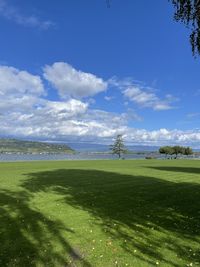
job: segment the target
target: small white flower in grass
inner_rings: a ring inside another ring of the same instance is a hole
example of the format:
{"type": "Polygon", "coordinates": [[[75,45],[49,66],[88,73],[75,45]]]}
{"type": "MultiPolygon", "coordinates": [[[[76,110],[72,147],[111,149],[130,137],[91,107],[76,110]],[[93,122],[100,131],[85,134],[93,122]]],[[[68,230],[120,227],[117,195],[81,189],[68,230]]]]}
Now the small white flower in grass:
{"type": "Polygon", "coordinates": [[[134,250],[134,253],[138,252],[136,251],[138,250],[134,250]]]}
{"type": "Polygon", "coordinates": [[[156,265],[159,265],[159,263],[160,262],[156,261],[156,265]]]}

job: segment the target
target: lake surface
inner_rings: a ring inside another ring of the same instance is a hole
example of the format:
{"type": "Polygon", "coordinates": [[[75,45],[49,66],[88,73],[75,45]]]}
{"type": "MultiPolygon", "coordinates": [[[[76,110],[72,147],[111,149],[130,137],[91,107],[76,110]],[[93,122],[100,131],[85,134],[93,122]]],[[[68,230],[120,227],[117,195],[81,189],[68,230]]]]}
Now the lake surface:
{"type": "MultiPolygon", "coordinates": [[[[110,154],[82,153],[79,153],[75,154],[0,154],[0,162],[13,161],[28,161],[53,160],[94,160],[117,159],[119,158],[115,155],[110,154]]],[[[125,159],[144,159],[146,155],[142,154],[129,154],[124,156],[125,159]]]]}
{"type": "MultiPolygon", "coordinates": [[[[40,161],[45,160],[43,161],[54,160],[103,160],[118,159],[117,155],[98,153],[93,153],[89,152],[85,153],[86,152],[80,152],[82,153],[72,154],[0,154],[0,162],[4,162],[25,161],[40,161]]],[[[157,154],[152,154],[148,153],[146,154],[128,154],[123,156],[124,159],[145,159],[146,156],[150,156],[159,159],[163,159],[166,157],[165,156],[157,154]]],[[[200,157],[198,156],[192,156],[190,157],[181,157],[184,158],[194,158],[199,159],[200,157]]]]}

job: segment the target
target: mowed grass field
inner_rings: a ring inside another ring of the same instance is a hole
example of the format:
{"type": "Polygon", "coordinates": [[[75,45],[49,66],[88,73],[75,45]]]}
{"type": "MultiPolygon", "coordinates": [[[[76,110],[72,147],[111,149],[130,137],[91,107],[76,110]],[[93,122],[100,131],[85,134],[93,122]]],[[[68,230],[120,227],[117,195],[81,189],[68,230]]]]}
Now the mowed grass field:
{"type": "Polygon", "coordinates": [[[93,267],[129,266],[133,267],[158,266],[200,266],[200,161],[190,160],[134,160],[108,161],[72,161],[0,163],[0,266],[17,266],[21,267],[42,266],[70,267],[79,266],[93,267]]]}

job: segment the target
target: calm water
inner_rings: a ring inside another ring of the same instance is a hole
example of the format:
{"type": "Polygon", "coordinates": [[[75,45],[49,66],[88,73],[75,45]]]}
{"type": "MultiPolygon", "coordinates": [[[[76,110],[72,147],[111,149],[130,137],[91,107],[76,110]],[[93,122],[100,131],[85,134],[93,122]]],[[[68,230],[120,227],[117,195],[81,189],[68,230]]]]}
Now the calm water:
{"type": "MultiPolygon", "coordinates": [[[[44,160],[91,160],[110,159],[117,159],[117,156],[110,154],[103,154],[85,153],[80,153],[76,154],[0,154],[0,160],[1,162],[10,161],[25,161],[44,160]]],[[[145,158],[145,155],[141,155],[132,154],[128,155],[125,155],[124,158],[127,159],[140,159],[145,158]]]]}

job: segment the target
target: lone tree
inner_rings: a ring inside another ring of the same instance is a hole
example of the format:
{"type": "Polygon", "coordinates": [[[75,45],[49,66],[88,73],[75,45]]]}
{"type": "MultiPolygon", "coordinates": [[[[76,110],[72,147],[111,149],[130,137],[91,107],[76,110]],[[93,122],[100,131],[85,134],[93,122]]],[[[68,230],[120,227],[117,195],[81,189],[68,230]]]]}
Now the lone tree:
{"type": "Polygon", "coordinates": [[[121,158],[121,155],[126,153],[127,151],[125,147],[122,135],[117,135],[116,140],[115,138],[114,144],[110,146],[110,148],[112,152],[112,154],[114,154],[118,155],[119,159],[121,158]]]}

